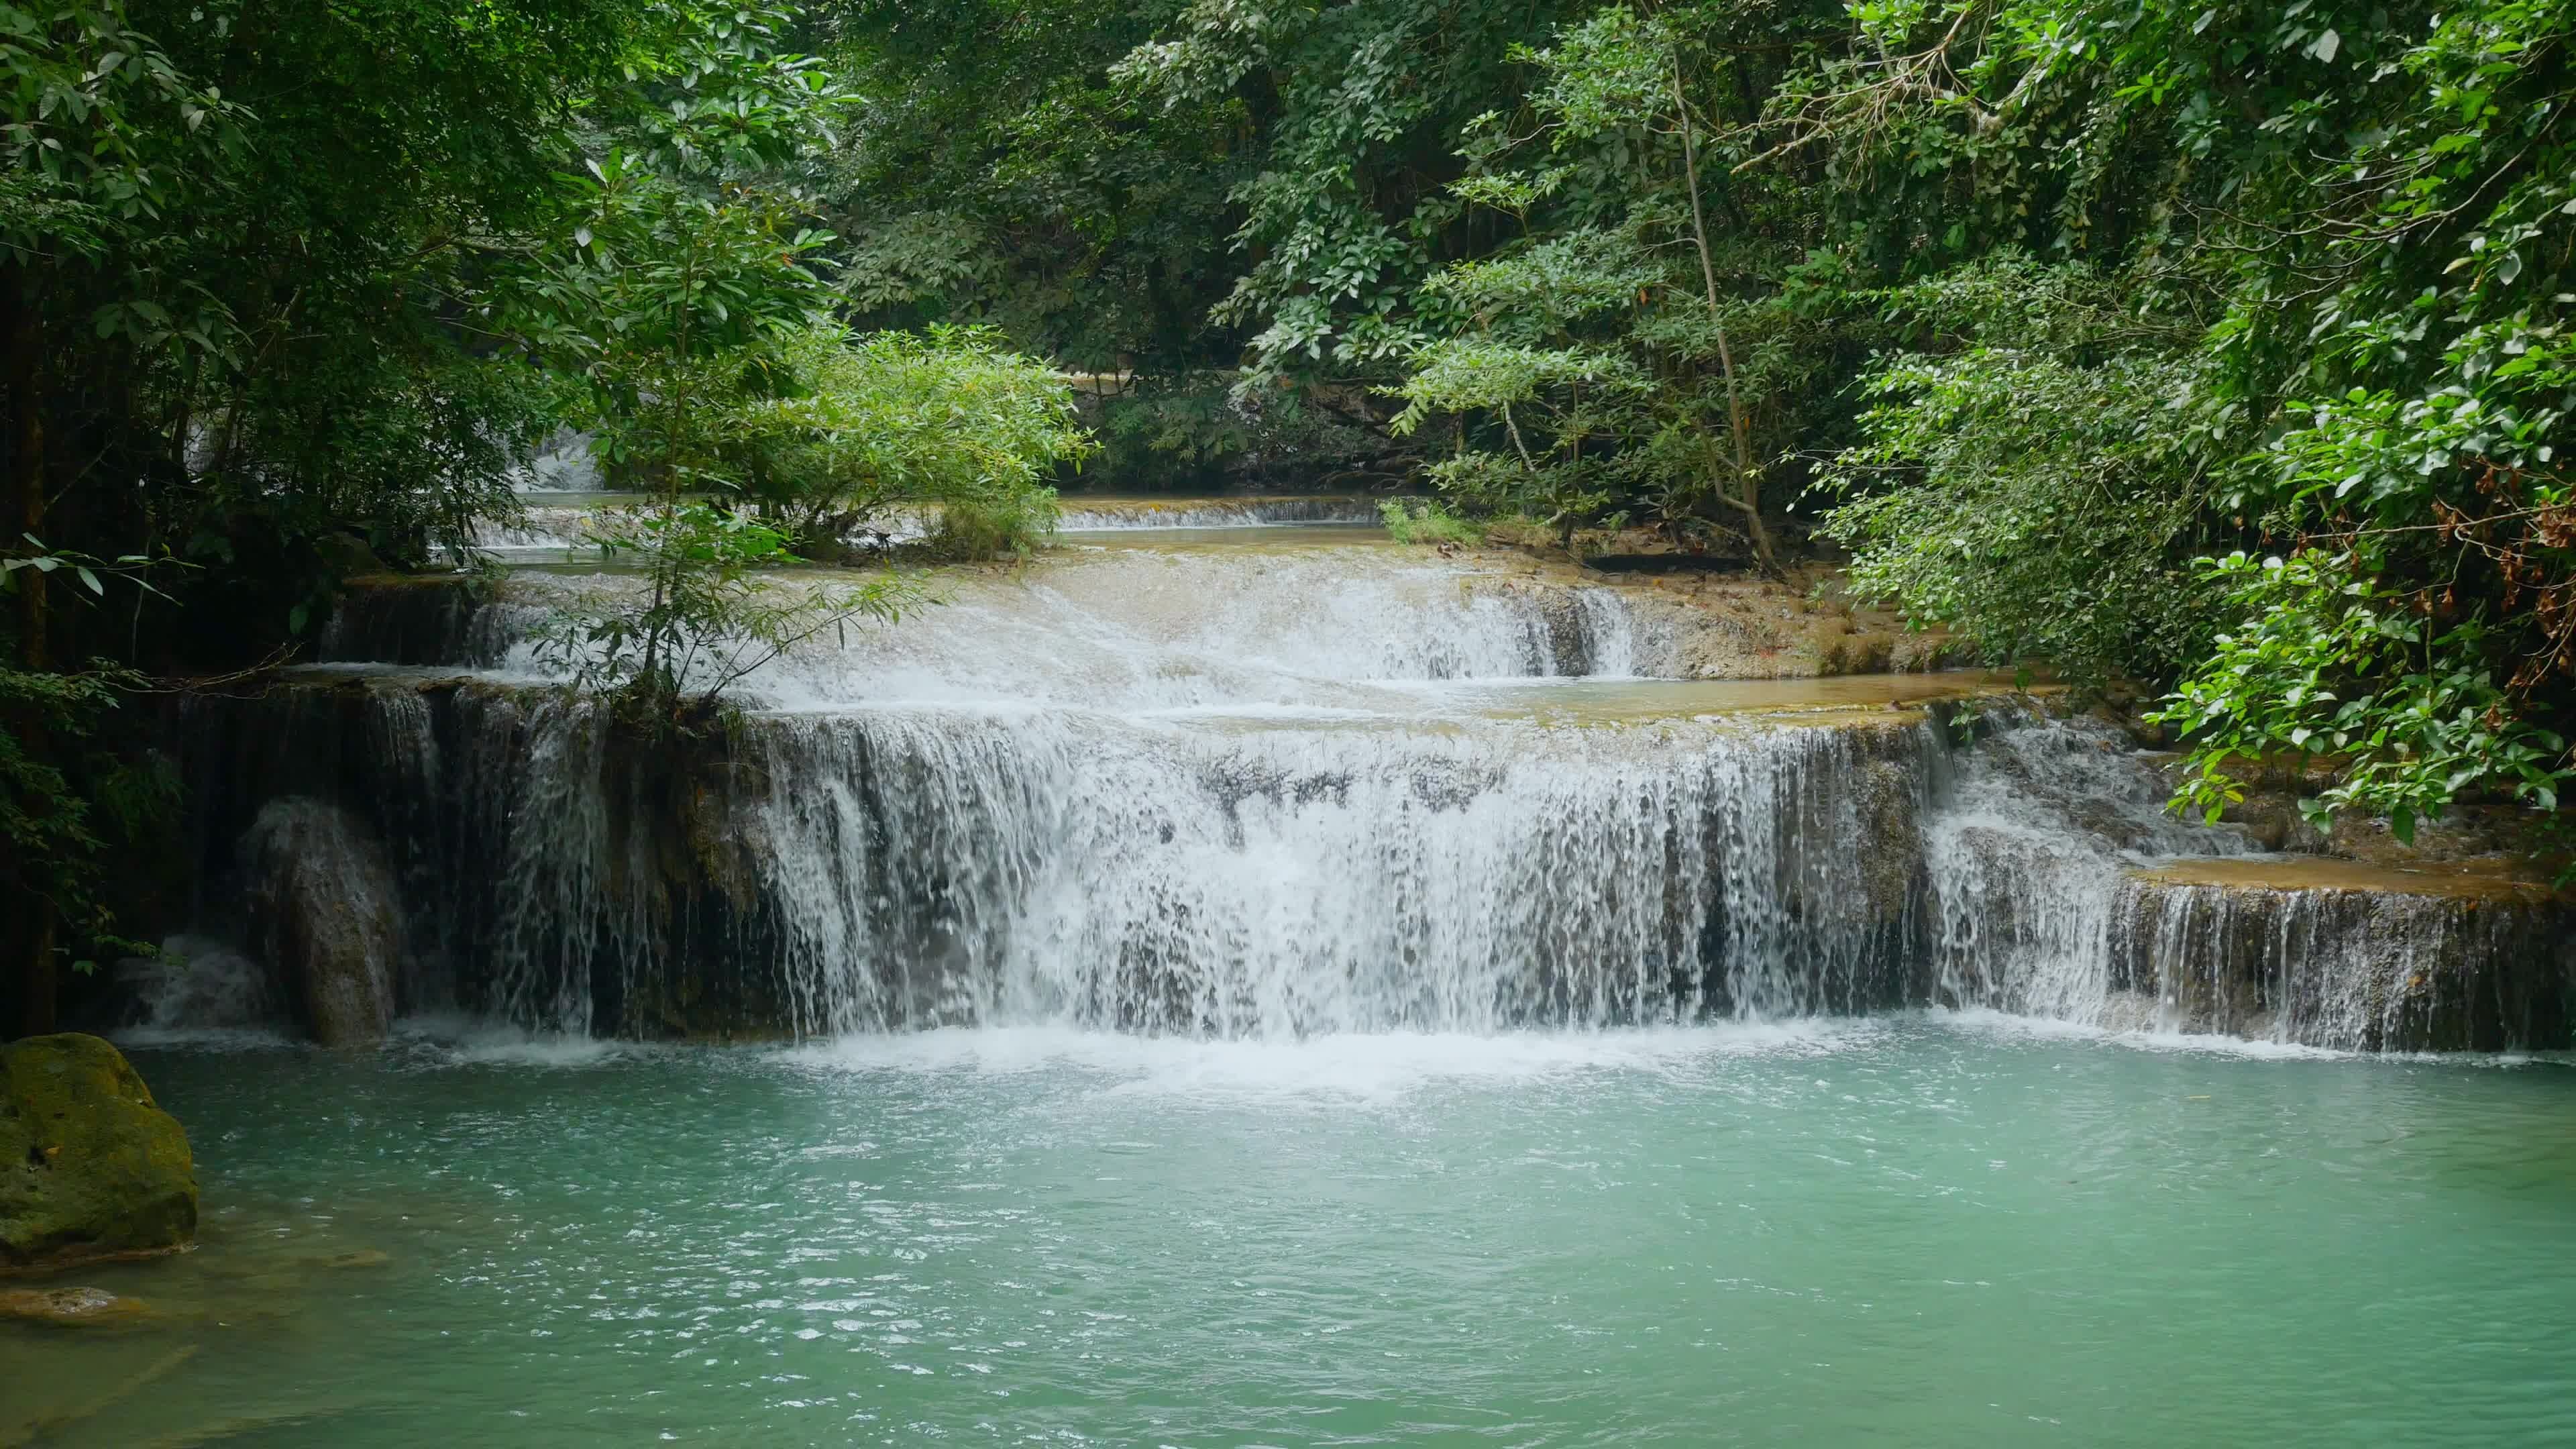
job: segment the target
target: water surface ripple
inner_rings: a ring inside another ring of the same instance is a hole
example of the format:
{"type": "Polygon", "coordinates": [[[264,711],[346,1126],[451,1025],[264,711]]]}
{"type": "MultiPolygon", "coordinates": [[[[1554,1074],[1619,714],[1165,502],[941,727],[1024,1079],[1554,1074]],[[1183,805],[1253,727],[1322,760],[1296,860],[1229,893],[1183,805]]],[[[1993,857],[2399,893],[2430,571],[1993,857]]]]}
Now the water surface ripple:
{"type": "Polygon", "coordinates": [[[1009,1443],[1155,1445],[2490,1445],[2576,1441],[2576,1080],[2561,1062],[2382,1060],[2088,1034],[1998,1018],[1929,1018],[1626,1032],[1332,1037],[1302,1043],[1159,1040],[1055,1029],[943,1031],[770,1052],[413,1039],[365,1063],[287,1048],[139,1050],[136,1060],[197,1141],[210,1221],[198,1254],[83,1276],[159,1304],[156,1326],[106,1337],[0,1327],[0,1430],[114,1400],[42,1441],[74,1446],[176,1443],[229,1424],[252,1446],[1009,1443]],[[122,1400],[108,1392],[191,1345],[198,1351],[122,1400]]]}

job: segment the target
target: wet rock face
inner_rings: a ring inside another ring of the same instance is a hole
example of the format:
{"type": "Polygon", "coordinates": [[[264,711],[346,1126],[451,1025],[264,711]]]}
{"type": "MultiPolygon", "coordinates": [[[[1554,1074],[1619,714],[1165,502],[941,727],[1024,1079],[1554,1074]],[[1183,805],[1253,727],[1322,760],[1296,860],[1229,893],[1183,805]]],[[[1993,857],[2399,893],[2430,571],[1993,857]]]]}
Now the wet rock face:
{"type": "Polygon", "coordinates": [[[266,804],[242,841],[242,864],[251,888],[252,935],[262,956],[285,975],[288,995],[299,1002],[315,1040],[332,1047],[366,1046],[383,1040],[394,1014],[393,979],[400,953],[399,914],[395,881],[380,847],[364,823],[347,810],[310,798],[289,797],[266,804]]]}
{"type": "Polygon", "coordinates": [[[477,660],[484,651],[475,648],[473,626],[480,601],[471,586],[446,577],[419,578],[378,572],[353,581],[322,631],[319,658],[431,664],[477,660]]]}
{"type": "Polygon", "coordinates": [[[1862,905],[1873,921],[1900,923],[1917,908],[1922,889],[1924,787],[1920,772],[1897,760],[1879,759],[1864,765],[1854,791],[1859,827],[1856,838],[1861,850],[1859,879],[1864,889],[1862,905]]]}
{"type": "Polygon", "coordinates": [[[114,1047],[98,1037],[69,1033],[24,1039],[0,1048],[0,1273],[44,1271],[102,1259],[142,1256],[184,1248],[195,1239],[198,1199],[190,1148],[180,1123],[158,1108],[144,1082],[114,1047]]]}

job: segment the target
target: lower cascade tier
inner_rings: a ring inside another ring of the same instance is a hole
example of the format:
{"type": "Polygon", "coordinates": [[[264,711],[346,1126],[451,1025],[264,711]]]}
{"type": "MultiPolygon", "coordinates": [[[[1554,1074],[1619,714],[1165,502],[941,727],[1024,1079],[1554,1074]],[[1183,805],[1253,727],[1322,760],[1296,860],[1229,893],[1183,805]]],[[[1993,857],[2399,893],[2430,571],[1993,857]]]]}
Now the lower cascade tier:
{"type": "Polygon", "coordinates": [[[2576,978],[2576,943],[2565,902],[2533,885],[2462,870],[2401,871],[2333,860],[2189,860],[2133,873],[2119,889],[2110,941],[2112,984],[2136,1022],[2175,1029],[2369,1049],[2499,1049],[2569,1042],[2570,980],[2576,978]]]}
{"type": "Polygon", "coordinates": [[[366,1040],[393,1013],[462,1009],[545,1030],[636,1037],[807,1037],[952,1025],[1055,1022],[1148,1033],[1245,1037],[1818,1016],[1944,1005],[2361,1049],[2550,1047],[2568,1041],[2571,967],[2561,902],[2533,887],[2299,877],[2306,865],[2162,813],[2163,781],[2114,731],[2000,699],[1831,708],[1464,711],[1410,718],[1337,711],[1135,714],[916,705],[746,715],[729,729],[647,746],[554,690],[381,672],[303,678],[254,698],[194,698],[181,721],[196,798],[203,931],[257,957],[238,990],[210,993],[195,966],[163,969],[153,1006],[165,1025],[208,1024],[208,1015],[291,1017],[327,1040],[366,1040]]]}

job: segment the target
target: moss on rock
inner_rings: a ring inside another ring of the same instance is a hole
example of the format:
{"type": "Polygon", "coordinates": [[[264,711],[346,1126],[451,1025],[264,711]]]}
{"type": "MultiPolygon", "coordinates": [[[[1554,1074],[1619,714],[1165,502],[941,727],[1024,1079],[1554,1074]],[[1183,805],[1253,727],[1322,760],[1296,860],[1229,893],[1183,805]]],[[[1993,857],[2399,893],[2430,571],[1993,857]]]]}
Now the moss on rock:
{"type": "Polygon", "coordinates": [[[39,1271],[110,1258],[145,1256],[185,1248],[196,1235],[198,1197],[189,1145],[180,1123],[158,1108],[144,1082],[116,1048],[95,1036],[67,1033],[25,1039],[0,1047],[0,1274],[39,1271]]]}

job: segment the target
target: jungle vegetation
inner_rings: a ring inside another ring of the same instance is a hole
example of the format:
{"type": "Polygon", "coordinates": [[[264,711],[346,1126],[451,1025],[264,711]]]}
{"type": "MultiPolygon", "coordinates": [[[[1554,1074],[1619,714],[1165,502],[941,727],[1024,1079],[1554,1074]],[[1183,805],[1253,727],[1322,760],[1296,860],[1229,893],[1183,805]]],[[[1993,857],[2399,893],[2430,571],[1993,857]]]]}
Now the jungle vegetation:
{"type": "MultiPolygon", "coordinates": [[[[391,566],[439,566],[514,507],[513,472],[562,428],[591,433],[612,476],[653,500],[604,541],[659,562],[648,611],[576,623],[609,688],[678,692],[671,648],[741,622],[739,580],[897,503],[944,502],[952,552],[1016,551],[1044,531],[1062,470],[1147,488],[1239,478],[1430,487],[1402,522],[1427,538],[1506,516],[1556,531],[1634,526],[1762,568],[1817,551],[1847,561],[1855,584],[1996,658],[2146,682],[2196,753],[2191,806],[2225,805],[2246,755],[2305,751],[2333,771],[2313,809],[2384,815],[2401,835],[2473,792],[2555,810],[2576,664],[2576,510],[2566,453],[2576,384],[2576,78],[2571,1],[2216,0],[769,0],[736,8],[679,0],[0,0],[0,393],[9,592],[0,874],[17,959],[80,959],[115,934],[87,885],[154,790],[113,726],[145,679],[253,665],[316,626],[354,541],[391,566]],[[1064,373],[1098,393],[1077,425],[1064,373]]],[[[903,603],[891,574],[829,607],[878,615],[903,603]]]]}

